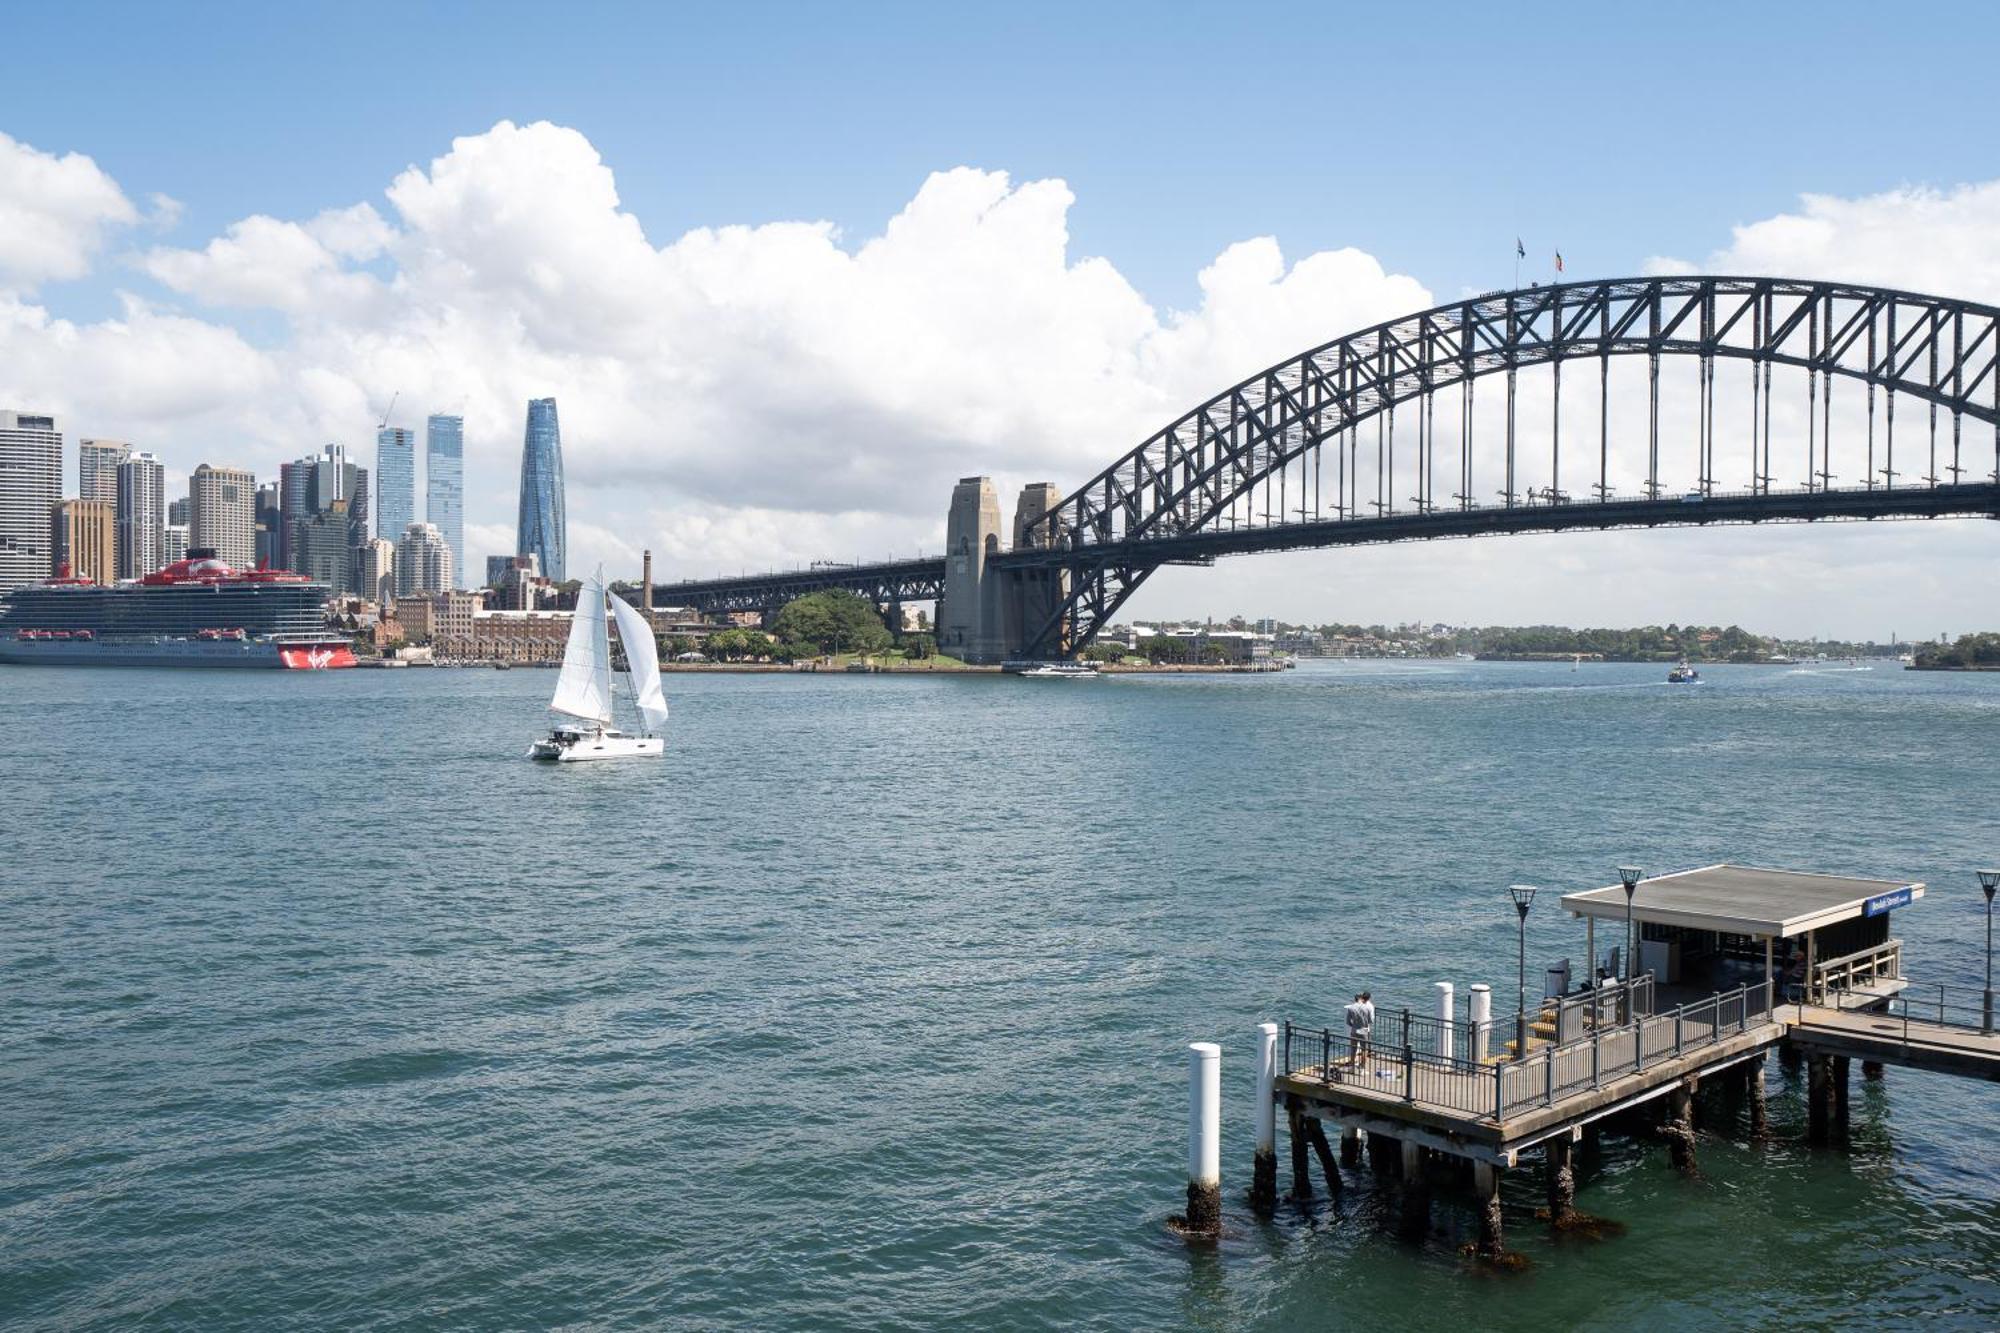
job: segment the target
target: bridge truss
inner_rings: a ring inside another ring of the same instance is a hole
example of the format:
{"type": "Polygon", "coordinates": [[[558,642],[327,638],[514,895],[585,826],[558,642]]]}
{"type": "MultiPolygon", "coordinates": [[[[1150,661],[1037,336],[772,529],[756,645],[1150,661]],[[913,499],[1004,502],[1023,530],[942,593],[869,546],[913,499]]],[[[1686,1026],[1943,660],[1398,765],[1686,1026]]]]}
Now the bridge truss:
{"type": "Polygon", "coordinates": [[[1068,573],[1066,593],[1022,653],[1061,657],[1086,645],[1161,564],[1237,551],[1564,528],[1994,513],[2000,444],[2000,311],[1988,306],[1872,287],[1766,278],[1664,277],[1542,286],[1459,301],[1353,333],[1274,365],[1201,404],[1112,463],[1055,507],[1026,544],[1046,549],[1005,554],[1000,563],[1060,564],[1068,573]],[[1574,386],[1565,458],[1563,377],[1588,376],[1595,360],[1594,431],[1578,440],[1574,386]],[[1666,394],[1671,420],[1662,432],[1663,365],[1693,368],[1692,392],[1666,394]],[[1534,396],[1535,422],[1523,428],[1521,371],[1546,371],[1548,392],[1534,396]],[[1475,384],[1504,376],[1504,406],[1482,417],[1475,384]],[[1613,358],[1643,358],[1644,392],[1613,375],[1613,358]],[[1907,420],[1898,440],[1898,395],[1921,410],[1913,462],[1907,420]],[[1482,418],[1501,436],[1497,446],[1474,439],[1482,418]],[[1774,416],[1787,440],[1774,451],[1774,416]],[[1968,440],[1966,420],[1988,429],[1968,440]]]}

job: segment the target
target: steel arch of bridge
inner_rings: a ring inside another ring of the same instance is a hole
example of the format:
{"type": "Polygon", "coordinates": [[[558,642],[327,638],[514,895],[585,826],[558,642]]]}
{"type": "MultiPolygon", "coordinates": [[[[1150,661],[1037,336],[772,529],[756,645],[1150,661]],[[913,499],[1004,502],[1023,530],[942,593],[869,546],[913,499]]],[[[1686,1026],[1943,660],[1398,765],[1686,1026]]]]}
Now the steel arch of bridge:
{"type": "MultiPolygon", "coordinates": [[[[1064,596],[1024,649],[1027,656],[1065,656],[1088,643],[1153,570],[1202,544],[1188,539],[1216,532],[1237,503],[1311,457],[1315,500],[1322,480],[1318,451],[1332,444],[1339,459],[1354,460],[1360,423],[1377,422],[1374,514],[1362,516],[1357,465],[1342,464],[1341,495],[1332,523],[1376,524],[1396,515],[1394,417],[1398,404],[1419,403],[1415,494],[1393,541],[1477,529],[1464,515],[1529,507],[1517,488],[1513,400],[1517,370],[1551,364],[1556,378],[1549,503],[1583,511],[1561,492],[1561,368],[1566,361],[1599,358],[1600,419],[1594,504],[1614,505],[1609,475],[1608,370],[1612,356],[1649,357],[1647,501],[1661,502],[1658,367],[1663,356],[1699,359],[1700,492],[1715,494],[1714,365],[1719,358],[1752,362],[1751,498],[1784,499],[1770,488],[1771,368],[1792,367],[1808,372],[1807,496],[1897,490],[1893,453],[1895,395],[1908,394],[1931,409],[1930,487],[1963,491],[1962,420],[2000,424],[2000,309],[1974,303],[1859,285],[1766,278],[1698,276],[1582,282],[1497,293],[1442,305],[1333,340],[1263,370],[1194,408],[1089,479],[1030,531],[1028,545],[1059,556],[1070,577],[1064,596]],[[1815,455],[1814,410],[1830,425],[1835,377],[1868,385],[1867,484],[1835,491],[1826,454],[1815,455]],[[1477,505],[1472,450],[1474,383],[1497,373],[1508,377],[1507,435],[1501,507],[1477,505]],[[1461,391],[1460,436],[1448,503],[1438,502],[1434,405],[1442,389],[1461,391]],[[1936,457],[1936,413],[1951,415],[1951,486],[1943,488],[1936,457]],[[1882,487],[1876,487],[1875,390],[1885,391],[1888,411],[1882,487]]],[[[1774,517],[1812,517],[1810,502],[1744,506],[1743,522],[1770,508],[1774,517]]],[[[1580,514],[1574,523],[1485,523],[1492,532],[1559,526],[1612,526],[1580,514]]],[[[1995,431],[1994,481],[2000,482],[2000,430],[1995,431]]]]}

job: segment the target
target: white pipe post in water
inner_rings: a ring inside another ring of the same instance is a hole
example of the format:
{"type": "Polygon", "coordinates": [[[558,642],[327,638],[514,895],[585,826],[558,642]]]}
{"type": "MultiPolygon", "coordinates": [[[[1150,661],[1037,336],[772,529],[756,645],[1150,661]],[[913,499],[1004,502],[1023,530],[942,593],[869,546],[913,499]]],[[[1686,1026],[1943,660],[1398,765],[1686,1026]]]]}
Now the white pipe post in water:
{"type": "Polygon", "coordinates": [[[1197,1235],[1213,1235],[1220,1229],[1220,1046],[1214,1043],[1198,1042],[1189,1045],[1189,1133],[1186,1232],[1197,1235]]]}
{"type": "Polygon", "coordinates": [[[1266,1215],[1275,1209],[1277,1194],[1277,1164],[1275,1154],[1275,1082],[1278,1072],[1278,1025],[1274,1022],[1263,1022],[1257,1028],[1258,1051],[1253,1106],[1255,1144],[1251,1198],[1253,1208],[1266,1215]]]}
{"type": "Polygon", "coordinates": [[[1454,1015],[1454,984],[1448,981],[1440,981],[1435,984],[1437,996],[1437,1016],[1441,1023],[1437,1053],[1448,1059],[1455,1056],[1455,1042],[1452,1024],[1454,1015]]]}
{"type": "Polygon", "coordinates": [[[1472,1026],[1472,1048],[1471,1057],[1474,1063],[1484,1063],[1488,1056],[1488,1041],[1491,1018],[1491,987],[1483,983],[1475,983],[1470,988],[1470,1018],[1472,1026]]]}

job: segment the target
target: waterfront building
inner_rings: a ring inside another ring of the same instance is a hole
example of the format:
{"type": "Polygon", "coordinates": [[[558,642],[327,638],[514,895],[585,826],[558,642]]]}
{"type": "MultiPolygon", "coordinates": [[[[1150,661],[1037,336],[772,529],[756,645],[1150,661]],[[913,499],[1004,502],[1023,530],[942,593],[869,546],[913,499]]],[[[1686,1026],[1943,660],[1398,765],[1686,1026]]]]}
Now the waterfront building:
{"type": "Polygon", "coordinates": [[[79,443],[79,498],[104,502],[115,506],[117,497],[117,468],[132,452],[128,442],[105,439],[81,439],[79,443]]]}
{"type": "Polygon", "coordinates": [[[280,482],[267,482],[257,487],[255,507],[254,557],[259,568],[270,569],[284,567],[279,546],[282,532],[281,487],[280,482]]]}
{"type": "Polygon", "coordinates": [[[437,609],[431,596],[398,596],[394,601],[394,618],[400,626],[404,640],[413,643],[429,643],[435,635],[437,628],[437,609]]]}
{"type": "Polygon", "coordinates": [[[360,553],[360,570],[358,590],[363,597],[386,607],[397,595],[395,563],[397,549],[395,544],[383,538],[374,538],[363,544],[360,553]]]}
{"type": "Polygon", "coordinates": [[[525,663],[551,663],[562,661],[573,617],[569,611],[499,609],[474,612],[470,639],[443,645],[449,656],[525,663]]]}
{"type": "Polygon", "coordinates": [[[346,460],[343,447],[330,443],[316,456],[310,456],[281,466],[279,493],[282,566],[336,586],[343,593],[360,586],[360,549],[369,537],[368,471],[346,460]],[[342,549],[347,568],[335,580],[328,573],[333,536],[328,516],[337,504],[345,530],[342,549]],[[307,529],[318,525],[311,551],[307,550],[307,529]]]}
{"type": "Polygon", "coordinates": [[[455,415],[433,415],[428,418],[426,434],[426,520],[438,529],[450,551],[453,583],[461,585],[470,580],[464,549],[463,462],[463,418],[455,415]]]}
{"type": "Polygon", "coordinates": [[[171,525],[191,526],[191,514],[192,502],[191,495],[167,500],[166,522],[171,525]]]}
{"type": "Polygon", "coordinates": [[[401,538],[396,544],[394,562],[397,593],[399,597],[435,594],[450,589],[452,582],[451,554],[436,526],[426,522],[412,522],[407,525],[401,538]]]}
{"type": "Polygon", "coordinates": [[[408,429],[384,427],[377,434],[376,501],[376,535],[398,542],[408,525],[415,521],[415,433],[408,429]]]}
{"type": "Polygon", "coordinates": [[[281,464],[279,483],[279,520],[276,564],[282,568],[296,570],[301,556],[299,531],[314,513],[311,504],[315,462],[308,458],[281,464]]]}
{"type": "MultiPolygon", "coordinates": [[[[538,558],[531,554],[511,557],[497,557],[503,562],[497,578],[490,578],[489,586],[496,590],[496,606],[518,610],[532,610],[547,596],[550,585],[540,574],[538,558]]],[[[489,576],[493,572],[489,563],[489,576]]]]}
{"type": "Polygon", "coordinates": [[[158,459],[148,451],[129,454],[117,467],[116,540],[120,579],[140,578],[163,568],[165,535],[164,470],[158,459]]]}
{"type": "Polygon", "coordinates": [[[162,527],[161,567],[165,568],[186,559],[191,548],[190,529],[184,524],[167,523],[162,527]]]}
{"type": "Polygon", "coordinates": [[[519,554],[536,556],[542,575],[555,582],[564,581],[566,565],[566,519],[563,464],[556,399],[546,398],[529,401],[520,478],[516,548],[519,554]]]}
{"type": "Polygon", "coordinates": [[[53,416],[0,410],[0,594],[48,579],[54,572],[50,517],[56,503],[61,499],[62,443],[53,416]]]}
{"type": "MultiPolygon", "coordinates": [[[[253,568],[256,556],[256,484],[254,476],[245,469],[202,463],[191,476],[186,522],[191,548],[212,550],[217,558],[236,569],[253,568]]],[[[180,521],[169,515],[170,525],[180,521]]]]}
{"type": "Polygon", "coordinates": [[[66,567],[72,577],[106,585],[116,581],[115,503],[99,500],[75,499],[59,501],[53,509],[52,544],[53,557],[58,571],[66,567]]]}

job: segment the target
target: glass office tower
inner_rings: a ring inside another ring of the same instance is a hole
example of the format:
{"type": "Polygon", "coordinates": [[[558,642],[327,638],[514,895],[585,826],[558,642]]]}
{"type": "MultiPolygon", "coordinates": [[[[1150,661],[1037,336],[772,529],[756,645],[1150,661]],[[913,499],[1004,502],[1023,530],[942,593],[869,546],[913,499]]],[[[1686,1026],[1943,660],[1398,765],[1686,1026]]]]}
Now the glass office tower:
{"type": "Polygon", "coordinates": [[[517,553],[537,555],[543,576],[559,583],[566,579],[566,525],[562,455],[556,401],[552,397],[529,401],[520,480],[517,553]]]}
{"type": "Polygon", "coordinates": [[[438,530],[451,552],[454,587],[464,586],[468,582],[463,539],[463,418],[455,415],[431,415],[427,422],[426,457],[426,515],[428,522],[438,530]]]}
{"type": "Polygon", "coordinates": [[[375,520],[377,535],[393,541],[397,539],[415,519],[415,433],[411,430],[385,427],[378,431],[375,520]]]}

